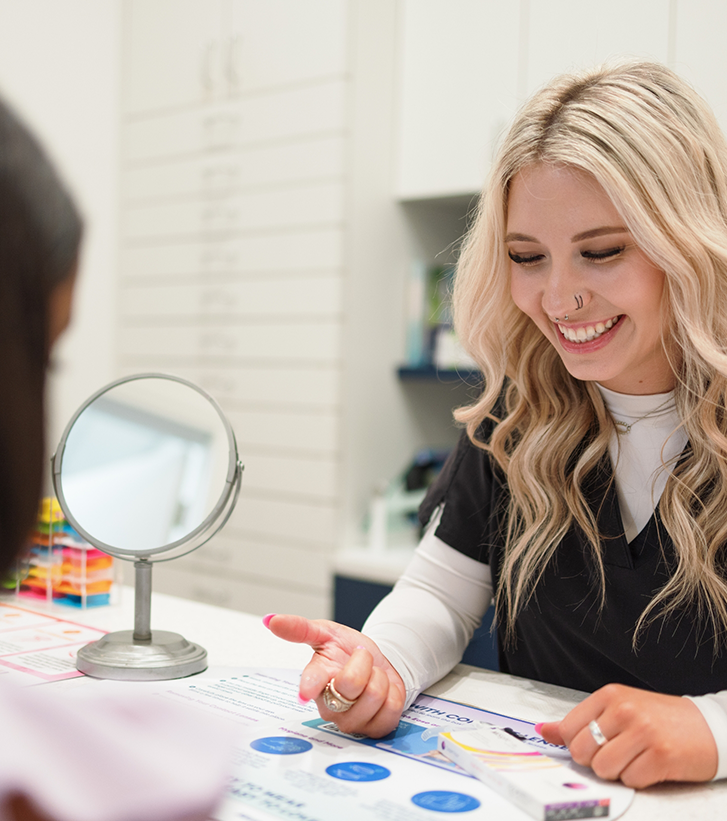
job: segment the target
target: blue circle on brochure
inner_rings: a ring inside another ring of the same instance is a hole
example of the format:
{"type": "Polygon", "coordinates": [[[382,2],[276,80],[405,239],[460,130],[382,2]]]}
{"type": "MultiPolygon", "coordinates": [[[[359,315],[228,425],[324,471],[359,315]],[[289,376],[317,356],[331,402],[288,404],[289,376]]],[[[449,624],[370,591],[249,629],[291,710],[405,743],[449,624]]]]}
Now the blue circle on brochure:
{"type": "Polygon", "coordinates": [[[414,795],[411,800],[415,804],[425,809],[437,812],[452,813],[468,812],[477,809],[480,805],[480,801],[473,797],[465,794],[447,791],[428,791],[414,795]]]}
{"type": "Polygon", "coordinates": [[[379,781],[391,776],[391,771],[382,766],[366,762],[342,762],[330,766],[326,769],[326,773],[332,777],[343,780],[359,782],[379,781]]]}
{"type": "Polygon", "coordinates": [[[253,741],[250,746],[258,752],[275,755],[293,755],[303,753],[309,751],[313,745],[308,741],[293,737],[280,736],[259,738],[253,741]]]}

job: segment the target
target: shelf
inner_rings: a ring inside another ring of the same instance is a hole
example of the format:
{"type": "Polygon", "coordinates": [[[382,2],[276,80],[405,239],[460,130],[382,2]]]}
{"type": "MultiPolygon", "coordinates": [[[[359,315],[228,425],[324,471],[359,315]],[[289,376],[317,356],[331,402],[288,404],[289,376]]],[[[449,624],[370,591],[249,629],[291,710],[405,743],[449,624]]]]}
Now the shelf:
{"type": "Polygon", "coordinates": [[[402,366],[397,369],[397,375],[401,381],[456,383],[464,383],[474,387],[480,385],[482,377],[479,370],[466,368],[456,369],[438,369],[434,365],[413,367],[409,366],[402,366]]]}

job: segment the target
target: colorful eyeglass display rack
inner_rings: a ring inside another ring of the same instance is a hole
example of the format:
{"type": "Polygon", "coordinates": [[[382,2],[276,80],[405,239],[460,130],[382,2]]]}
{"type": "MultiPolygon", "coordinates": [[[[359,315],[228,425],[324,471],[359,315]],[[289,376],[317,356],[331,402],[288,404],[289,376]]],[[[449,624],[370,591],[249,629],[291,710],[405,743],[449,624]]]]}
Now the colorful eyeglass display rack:
{"type": "Polygon", "coordinates": [[[113,558],[88,544],[71,526],[64,517],[56,498],[46,498],[40,503],[38,521],[26,554],[20,562],[14,579],[5,580],[4,588],[15,588],[19,596],[39,600],[44,600],[73,607],[86,608],[109,605],[114,577],[113,558]]]}

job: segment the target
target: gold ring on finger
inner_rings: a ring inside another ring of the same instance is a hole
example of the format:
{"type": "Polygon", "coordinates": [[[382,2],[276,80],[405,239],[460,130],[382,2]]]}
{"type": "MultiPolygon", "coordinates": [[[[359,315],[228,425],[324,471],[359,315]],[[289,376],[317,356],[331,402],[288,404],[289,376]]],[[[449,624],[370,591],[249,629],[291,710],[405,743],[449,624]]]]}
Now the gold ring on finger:
{"type": "Polygon", "coordinates": [[[340,713],[348,711],[356,703],[358,699],[351,700],[344,697],[336,690],[332,680],[326,684],[323,693],[323,701],[325,705],[331,712],[340,713]]]}

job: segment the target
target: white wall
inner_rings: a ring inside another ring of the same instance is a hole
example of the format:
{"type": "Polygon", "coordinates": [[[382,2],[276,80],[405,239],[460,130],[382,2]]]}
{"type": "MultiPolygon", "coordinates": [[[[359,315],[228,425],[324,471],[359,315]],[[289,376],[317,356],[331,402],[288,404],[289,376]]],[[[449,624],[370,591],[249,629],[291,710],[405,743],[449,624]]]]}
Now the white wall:
{"type": "Polygon", "coordinates": [[[115,276],[117,254],[119,43],[120,15],[119,0],[0,0],[0,91],[42,139],[76,197],[86,221],[86,234],[72,327],[56,350],[54,371],[50,385],[49,450],[53,449],[68,418],[87,395],[112,378],[115,276]]]}

